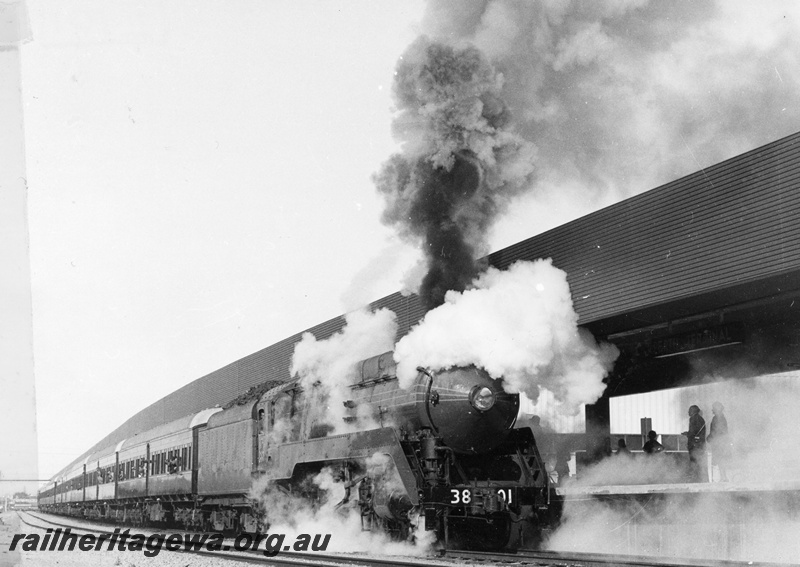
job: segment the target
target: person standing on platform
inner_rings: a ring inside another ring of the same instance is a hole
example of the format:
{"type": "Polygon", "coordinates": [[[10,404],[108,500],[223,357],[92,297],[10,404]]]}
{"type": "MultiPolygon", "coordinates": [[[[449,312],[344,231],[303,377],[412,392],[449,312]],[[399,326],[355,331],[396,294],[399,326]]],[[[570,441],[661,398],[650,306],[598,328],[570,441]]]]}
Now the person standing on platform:
{"type": "Polygon", "coordinates": [[[627,447],[625,439],[620,438],[618,441],[618,446],[616,451],[616,455],[626,456],[631,457],[633,456],[631,452],[627,447]]]}
{"type": "Polygon", "coordinates": [[[557,475],[557,483],[559,486],[563,486],[570,476],[569,462],[571,459],[571,452],[563,450],[558,450],[554,471],[557,475]]]}
{"type": "Polygon", "coordinates": [[[728,434],[728,427],[726,418],[724,414],[724,407],[719,401],[712,403],[712,410],[713,416],[707,441],[711,447],[712,464],[718,467],[720,474],[720,481],[724,482],[728,480],[727,473],[728,464],[731,453],[731,446],[728,434]]]}
{"type": "Polygon", "coordinates": [[[696,405],[691,405],[688,411],[689,419],[689,430],[682,433],[682,435],[687,436],[687,446],[689,454],[689,477],[691,482],[708,482],[705,442],[706,444],[706,425],[705,421],[700,414],[700,408],[696,405]]]}
{"type": "Polygon", "coordinates": [[[657,433],[652,430],[648,432],[648,440],[643,446],[643,451],[647,454],[657,454],[663,452],[664,448],[662,444],[657,441],[657,433]]]}

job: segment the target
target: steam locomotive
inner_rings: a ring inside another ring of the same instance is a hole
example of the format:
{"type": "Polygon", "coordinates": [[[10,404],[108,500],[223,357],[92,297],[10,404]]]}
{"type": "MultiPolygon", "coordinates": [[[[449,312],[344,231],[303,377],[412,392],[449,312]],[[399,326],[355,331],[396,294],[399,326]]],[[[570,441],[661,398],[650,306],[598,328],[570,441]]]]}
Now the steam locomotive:
{"type": "Polygon", "coordinates": [[[399,388],[392,351],[360,362],[344,406],[348,433],[335,434],[316,418],[314,386],[303,386],[299,380],[265,383],[227,406],[207,409],[146,431],[89,455],[84,461],[49,482],[39,494],[39,508],[50,512],[137,525],[180,526],[186,529],[251,532],[263,531],[270,521],[269,501],[253,491],[253,486],[281,491],[312,503],[323,496],[308,479],[326,469],[345,487],[341,506],[355,508],[365,530],[383,530],[400,539],[408,538],[419,523],[436,533],[443,546],[496,549],[534,543],[549,505],[548,477],[530,428],[513,429],[519,406],[519,395],[508,393],[484,371],[474,367],[457,367],[434,373],[420,367],[412,388],[399,388]]]}

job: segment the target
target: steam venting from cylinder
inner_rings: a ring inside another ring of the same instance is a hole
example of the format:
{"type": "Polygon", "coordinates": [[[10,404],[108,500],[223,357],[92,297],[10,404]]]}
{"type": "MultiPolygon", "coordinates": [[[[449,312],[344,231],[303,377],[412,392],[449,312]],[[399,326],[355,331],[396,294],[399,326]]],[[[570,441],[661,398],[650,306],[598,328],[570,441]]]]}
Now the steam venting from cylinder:
{"type": "Polygon", "coordinates": [[[463,291],[482,269],[474,258],[487,252],[486,234],[491,223],[511,197],[523,189],[532,173],[534,146],[510,130],[510,113],[500,94],[504,78],[475,47],[458,48],[421,37],[406,50],[396,68],[394,90],[398,113],[393,125],[395,135],[403,142],[402,152],[391,156],[373,180],[387,202],[382,221],[397,229],[401,237],[422,248],[426,271],[419,285],[419,294],[427,309],[441,305],[448,290],[463,291]]]}

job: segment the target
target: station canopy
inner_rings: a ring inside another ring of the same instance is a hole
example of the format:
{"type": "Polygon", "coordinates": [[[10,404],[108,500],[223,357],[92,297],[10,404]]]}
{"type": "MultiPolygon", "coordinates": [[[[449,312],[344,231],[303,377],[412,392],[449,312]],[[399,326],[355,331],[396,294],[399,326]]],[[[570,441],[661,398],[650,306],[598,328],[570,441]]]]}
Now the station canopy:
{"type": "MultiPolygon", "coordinates": [[[[621,344],[636,344],[645,332],[651,349],[663,349],[663,356],[692,344],[692,337],[672,332],[673,325],[701,318],[718,320],[716,331],[724,340],[737,332],[735,327],[725,327],[725,313],[760,312],[764,317],[781,316],[796,294],[800,303],[800,132],[625,200],[491,254],[488,263],[502,270],[517,261],[552,257],[553,264],[566,272],[579,322],[598,338],[621,344]],[[657,329],[668,329],[660,341],[657,329]]],[[[344,328],[345,316],[339,316],[267,347],[196,380],[142,410],[87,451],[92,452],[143,431],[202,410],[226,403],[267,381],[287,381],[294,346],[306,331],[322,341],[344,328]]],[[[426,314],[417,296],[396,293],[371,303],[371,309],[388,308],[397,314],[398,340],[426,314]]]]}

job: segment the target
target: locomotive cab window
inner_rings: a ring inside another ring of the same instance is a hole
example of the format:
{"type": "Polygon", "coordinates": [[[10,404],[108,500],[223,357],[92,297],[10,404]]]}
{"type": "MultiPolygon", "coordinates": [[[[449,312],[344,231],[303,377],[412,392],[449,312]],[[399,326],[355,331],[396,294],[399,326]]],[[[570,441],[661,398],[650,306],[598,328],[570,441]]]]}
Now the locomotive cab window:
{"type": "Polygon", "coordinates": [[[275,430],[277,424],[277,429],[282,432],[280,441],[282,442],[298,440],[299,435],[299,421],[293,419],[296,414],[297,401],[296,390],[293,389],[280,393],[270,405],[269,425],[271,430],[275,430]]]}

